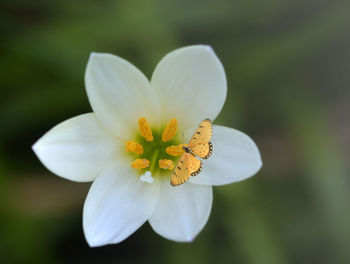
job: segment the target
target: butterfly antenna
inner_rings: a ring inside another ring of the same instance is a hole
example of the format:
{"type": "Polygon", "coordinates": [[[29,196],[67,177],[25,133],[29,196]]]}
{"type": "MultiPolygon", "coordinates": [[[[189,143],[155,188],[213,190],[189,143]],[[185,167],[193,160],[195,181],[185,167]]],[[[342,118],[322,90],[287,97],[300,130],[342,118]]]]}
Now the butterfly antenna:
{"type": "Polygon", "coordinates": [[[181,141],[182,145],[184,141],[183,142],[183,137],[184,135],[182,130],[182,143],[181,141]]]}

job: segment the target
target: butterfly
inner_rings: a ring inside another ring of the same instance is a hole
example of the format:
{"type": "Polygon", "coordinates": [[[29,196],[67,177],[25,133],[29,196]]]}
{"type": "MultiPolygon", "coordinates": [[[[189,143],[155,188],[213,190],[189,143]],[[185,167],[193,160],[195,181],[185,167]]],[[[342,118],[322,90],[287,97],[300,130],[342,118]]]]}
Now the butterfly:
{"type": "Polygon", "coordinates": [[[188,144],[182,148],[186,151],[180,158],[176,165],[171,177],[170,181],[172,186],[177,186],[185,182],[192,176],[196,176],[201,172],[202,168],[202,162],[195,156],[197,156],[203,159],[208,159],[212,154],[213,146],[210,141],[212,137],[212,124],[210,119],[204,119],[199,125],[195,131],[188,144]]]}

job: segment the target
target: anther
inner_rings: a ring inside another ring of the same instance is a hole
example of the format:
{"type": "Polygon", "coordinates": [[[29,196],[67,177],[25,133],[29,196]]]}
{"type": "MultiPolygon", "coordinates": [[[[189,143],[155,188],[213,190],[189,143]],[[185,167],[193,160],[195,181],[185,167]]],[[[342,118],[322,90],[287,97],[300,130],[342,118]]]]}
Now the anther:
{"type": "Polygon", "coordinates": [[[178,124],[177,125],[177,120],[176,118],[172,118],[168,124],[165,128],[162,134],[162,141],[165,142],[170,141],[176,135],[178,124]]]}
{"type": "Polygon", "coordinates": [[[188,145],[185,144],[181,144],[176,146],[174,145],[170,146],[166,148],[166,152],[168,155],[175,156],[179,156],[181,155],[185,152],[183,148],[183,147],[188,145]]]}
{"type": "Polygon", "coordinates": [[[147,121],[146,118],[143,117],[138,120],[139,129],[141,133],[141,134],[146,140],[147,141],[153,141],[154,137],[153,139],[152,131],[150,127],[150,125],[147,121]]]}
{"type": "Polygon", "coordinates": [[[143,146],[138,143],[135,141],[127,141],[125,145],[125,149],[127,152],[131,152],[135,154],[139,155],[143,154],[143,146]]]}
{"type": "Polygon", "coordinates": [[[165,169],[172,170],[174,167],[173,161],[171,160],[166,159],[163,159],[159,160],[159,167],[163,169],[165,169]]]}
{"type": "Polygon", "coordinates": [[[134,169],[138,170],[149,167],[150,163],[150,161],[146,159],[137,159],[131,163],[131,165],[134,169]]]}

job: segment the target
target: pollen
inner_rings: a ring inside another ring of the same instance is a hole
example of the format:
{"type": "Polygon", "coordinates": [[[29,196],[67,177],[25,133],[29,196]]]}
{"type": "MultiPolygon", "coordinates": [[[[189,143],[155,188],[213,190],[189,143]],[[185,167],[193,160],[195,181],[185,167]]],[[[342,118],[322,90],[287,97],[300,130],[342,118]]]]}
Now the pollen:
{"type": "Polygon", "coordinates": [[[162,141],[165,142],[170,141],[176,134],[178,126],[177,120],[176,118],[172,118],[168,124],[165,128],[162,134],[162,141]]]}
{"type": "Polygon", "coordinates": [[[153,141],[154,137],[153,139],[152,131],[150,127],[150,125],[147,121],[146,118],[143,117],[138,120],[139,129],[141,133],[141,134],[145,139],[147,141],[153,141]]]}
{"type": "Polygon", "coordinates": [[[173,161],[171,160],[166,159],[163,159],[159,160],[159,166],[161,169],[165,169],[172,170],[174,167],[173,161]]]}
{"type": "Polygon", "coordinates": [[[166,148],[166,152],[168,155],[175,156],[179,156],[183,154],[184,152],[184,151],[183,147],[188,145],[184,144],[181,144],[179,145],[173,145],[166,148]]]}
{"type": "Polygon", "coordinates": [[[149,167],[150,163],[150,161],[146,159],[137,159],[131,163],[131,165],[134,169],[138,170],[149,167]]]}
{"type": "Polygon", "coordinates": [[[127,141],[125,145],[125,149],[127,152],[131,152],[135,154],[139,155],[143,154],[143,146],[138,143],[135,141],[127,141]]]}

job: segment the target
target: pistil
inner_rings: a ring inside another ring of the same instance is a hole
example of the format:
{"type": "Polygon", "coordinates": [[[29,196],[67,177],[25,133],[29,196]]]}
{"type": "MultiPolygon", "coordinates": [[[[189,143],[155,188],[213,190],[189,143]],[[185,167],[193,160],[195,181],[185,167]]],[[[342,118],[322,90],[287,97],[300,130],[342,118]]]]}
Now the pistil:
{"type": "Polygon", "coordinates": [[[153,172],[155,168],[158,158],[159,154],[159,149],[156,149],[153,153],[151,161],[150,171],[153,172]]]}

